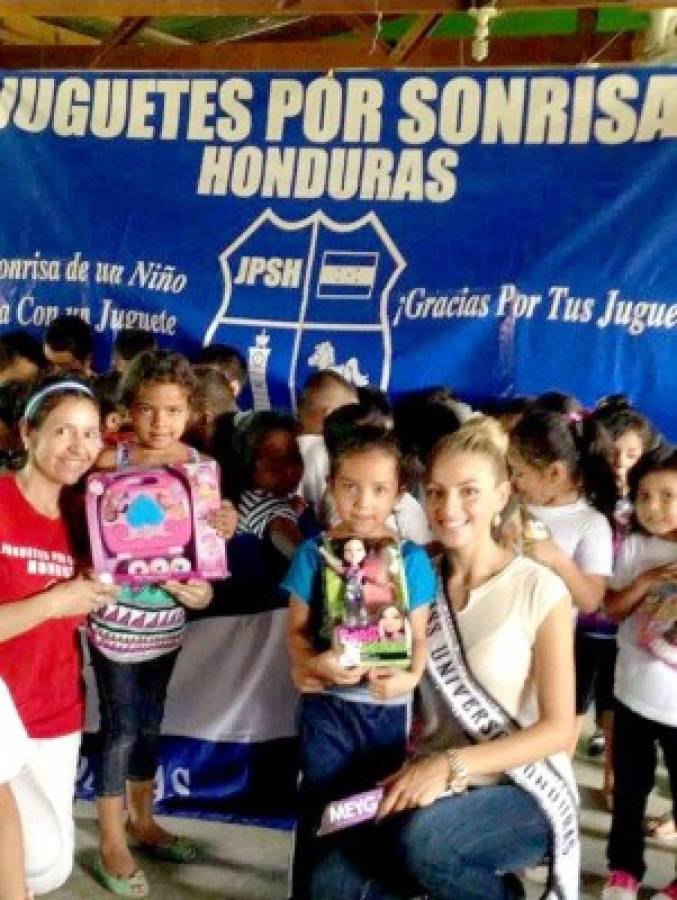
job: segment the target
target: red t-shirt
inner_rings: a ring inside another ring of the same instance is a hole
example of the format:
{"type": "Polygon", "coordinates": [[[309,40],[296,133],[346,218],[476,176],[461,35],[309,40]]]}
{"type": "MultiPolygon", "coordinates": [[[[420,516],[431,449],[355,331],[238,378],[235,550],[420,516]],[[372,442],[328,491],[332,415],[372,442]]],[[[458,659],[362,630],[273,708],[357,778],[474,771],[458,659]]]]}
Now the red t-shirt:
{"type": "MultiPolygon", "coordinates": [[[[0,675],[6,682],[28,733],[33,738],[57,737],[82,729],[84,710],[80,647],[77,629],[83,616],[49,620],[10,640],[0,643],[0,675]]],[[[24,497],[11,474],[0,476],[0,603],[11,603],[39,593],[55,583],[73,577],[74,563],[71,541],[63,519],[51,519],[37,512],[24,497]]]]}

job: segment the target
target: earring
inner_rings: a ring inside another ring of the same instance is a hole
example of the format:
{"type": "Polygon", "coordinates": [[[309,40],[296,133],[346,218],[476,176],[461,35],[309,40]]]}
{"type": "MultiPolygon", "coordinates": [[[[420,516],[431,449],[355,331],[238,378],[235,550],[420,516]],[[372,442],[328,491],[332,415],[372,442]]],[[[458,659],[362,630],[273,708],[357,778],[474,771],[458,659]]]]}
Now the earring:
{"type": "Polygon", "coordinates": [[[499,529],[502,523],[501,514],[497,512],[492,519],[492,527],[495,529],[499,529]]]}

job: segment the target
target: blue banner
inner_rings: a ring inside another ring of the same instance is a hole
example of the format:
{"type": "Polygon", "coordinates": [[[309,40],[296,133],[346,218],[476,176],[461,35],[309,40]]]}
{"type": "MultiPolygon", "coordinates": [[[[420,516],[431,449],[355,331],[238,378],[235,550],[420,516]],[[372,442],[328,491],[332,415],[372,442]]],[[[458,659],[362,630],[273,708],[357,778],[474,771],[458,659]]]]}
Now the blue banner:
{"type": "Polygon", "coordinates": [[[239,345],[250,363],[254,402],[294,407],[298,385],[317,368],[335,366],[357,384],[374,382],[395,392],[443,382],[471,401],[556,388],[570,391],[586,402],[622,390],[675,438],[677,416],[668,400],[677,386],[677,370],[669,357],[677,315],[677,271],[673,263],[677,228],[677,74],[670,70],[577,70],[569,72],[352,72],[333,75],[256,73],[5,73],[0,87],[0,327],[39,330],[64,309],[84,315],[101,337],[98,364],[105,367],[114,330],[140,326],[158,334],[161,344],[189,351],[207,342],[239,345]]]}
{"type": "MultiPolygon", "coordinates": [[[[576,71],[269,73],[3,73],[0,78],[0,331],[23,327],[38,334],[61,312],[78,313],[92,323],[98,339],[97,365],[107,368],[114,331],[137,326],[157,334],[160,344],[190,352],[213,341],[237,345],[248,360],[253,404],[295,406],[298,387],[312,371],[333,366],[358,386],[369,382],[399,392],[444,383],[470,402],[558,388],[592,403],[602,395],[623,390],[672,438],[677,437],[675,333],[677,322],[677,73],[669,69],[576,71]]],[[[246,580],[258,567],[246,566],[242,583],[235,577],[205,616],[191,625],[169,692],[157,798],[169,809],[287,822],[294,810],[294,700],[285,645],[285,612],[274,590],[270,597],[246,580]]],[[[88,667],[88,722],[96,728],[96,695],[88,667]]],[[[91,790],[90,742],[81,768],[81,790],[91,790]]]]}

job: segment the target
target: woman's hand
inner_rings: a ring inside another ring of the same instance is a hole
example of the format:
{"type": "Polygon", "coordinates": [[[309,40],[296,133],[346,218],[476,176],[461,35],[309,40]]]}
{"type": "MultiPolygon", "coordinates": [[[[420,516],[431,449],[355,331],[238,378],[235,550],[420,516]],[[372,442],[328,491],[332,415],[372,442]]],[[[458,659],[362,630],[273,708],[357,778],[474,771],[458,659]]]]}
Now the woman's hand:
{"type": "Polygon", "coordinates": [[[379,808],[379,818],[409,809],[429,806],[446,792],[449,773],[449,766],[446,756],[442,753],[437,753],[408,764],[384,781],[385,794],[379,808]]]}
{"type": "Polygon", "coordinates": [[[379,701],[387,700],[410,692],[414,690],[419,680],[419,676],[409,670],[386,668],[372,668],[368,677],[370,694],[379,701]]]}
{"type": "Polygon", "coordinates": [[[340,664],[338,654],[333,650],[328,650],[312,658],[311,667],[311,672],[320,680],[330,684],[343,685],[354,685],[359,683],[368,671],[367,667],[363,666],[345,667],[340,664]]]}
{"type": "Polygon", "coordinates": [[[114,602],[120,587],[112,584],[106,584],[93,577],[81,575],[67,581],[57,583],[44,592],[48,599],[50,611],[50,618],[62,618],[90,614],[106,604],[114,602]]]}
{"type": "Polygon", "coordinates": [[[224,540],[230,540],[234,534],[237,526],[238,516],[237,511],[233,504],[227,499],[222,499],[220,508],[210,513],[207,518],[209,525],[215,529],[224,540]]]}
{"type": "Polygon", "coordinates": [[[208,606],[212,599],[213,595],[213,588],[210,582],[202,580],[190,579],[186,582],[168,581],[163,583],[162,587],[184,606],[190,609],[200,610],[208,606]]]}

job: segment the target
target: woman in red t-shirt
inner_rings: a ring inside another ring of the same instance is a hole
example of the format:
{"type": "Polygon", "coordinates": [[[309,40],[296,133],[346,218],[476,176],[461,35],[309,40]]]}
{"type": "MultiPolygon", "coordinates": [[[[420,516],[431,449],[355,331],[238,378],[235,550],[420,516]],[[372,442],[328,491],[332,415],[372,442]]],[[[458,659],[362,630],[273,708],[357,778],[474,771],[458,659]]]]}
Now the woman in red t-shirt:
{"type": "Polygon", "coordinates": [[[23,822],[31,824],[24,834],[26,857],[27,888],[41,894],[55,889],[65,881],[72,869],[74,843],[73,794],[84,709],[78,627],[85,616],[112,599],[117,589],[77,573],[72,543],[62,504],[62,489],[75,484],[95,461],[101,446],[99,410],[90,387],[72,378],[53,377],[40,383],[28,398],[20,427],[27,460],[20,470],[0,476],[0,676],[6,682],[29,738],[28,762],[10,783],[23,822]]]}

